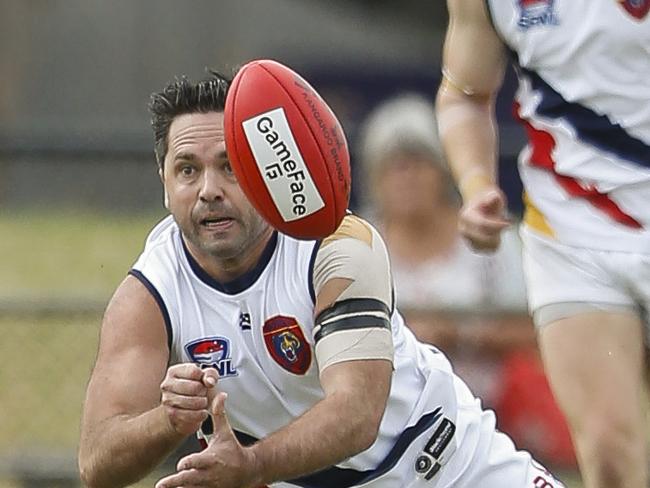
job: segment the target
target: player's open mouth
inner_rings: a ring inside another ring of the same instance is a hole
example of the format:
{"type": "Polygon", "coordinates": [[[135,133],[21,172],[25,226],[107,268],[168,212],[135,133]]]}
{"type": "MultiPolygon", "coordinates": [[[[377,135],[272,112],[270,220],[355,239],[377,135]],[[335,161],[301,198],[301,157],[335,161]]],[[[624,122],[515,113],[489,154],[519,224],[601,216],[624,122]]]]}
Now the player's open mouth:
{"type": "Polygon", "coordinates": [[[230,227],[234,221],[232,218],[226,217],[222,217],[220,218],[208,218],[201,220],[201,225],[206,228],[210,230],[224,230],[230,227]]]}

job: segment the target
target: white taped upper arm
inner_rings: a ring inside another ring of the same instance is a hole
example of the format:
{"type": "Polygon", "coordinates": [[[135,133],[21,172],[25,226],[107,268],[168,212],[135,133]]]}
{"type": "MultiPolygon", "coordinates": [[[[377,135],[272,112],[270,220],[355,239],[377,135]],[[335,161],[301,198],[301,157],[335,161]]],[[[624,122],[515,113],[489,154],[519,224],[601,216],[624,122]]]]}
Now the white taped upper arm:
{"type": "Polygon", "coordinates": [[[317,253],[314,264],[314,288],[317,297],[326,283],[335,278],[349,280],[351,284],[338,296],[337,301],[352,298],[373,298],[381,301],[392,309],[392,281],[388,254],[384,243],[377,231],[365,221],[353,215],[345,216],[344,222],[336,233],[324,240],[317,253]]]}

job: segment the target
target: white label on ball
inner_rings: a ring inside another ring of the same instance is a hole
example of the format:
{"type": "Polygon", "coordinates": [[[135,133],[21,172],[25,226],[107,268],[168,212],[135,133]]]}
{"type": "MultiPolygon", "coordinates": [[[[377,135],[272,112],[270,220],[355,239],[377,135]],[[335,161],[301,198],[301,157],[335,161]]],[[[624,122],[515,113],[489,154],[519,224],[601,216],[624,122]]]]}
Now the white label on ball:
{"type": "Polygon", "coordinates": [[[312,214],[324,207],[324,203],[313,180],[298,148],[290,128],[283,108],[278,108],[264,113],[247,120],[242,123],[248,142],[265,184],[278,210],[285,222],[291,222],[312,214]]]}

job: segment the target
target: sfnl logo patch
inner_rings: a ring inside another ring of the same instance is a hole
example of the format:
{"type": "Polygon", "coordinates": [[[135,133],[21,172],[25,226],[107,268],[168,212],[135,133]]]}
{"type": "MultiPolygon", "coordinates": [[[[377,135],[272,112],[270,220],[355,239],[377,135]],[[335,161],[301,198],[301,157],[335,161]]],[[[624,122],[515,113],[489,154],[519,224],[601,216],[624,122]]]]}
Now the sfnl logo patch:
{"type": "Polygon", "coordinates": [[[518,5],[519,15],[518,26],[523,30],[527,30],[532,27],[537,26],[554,26],[559,24],[559,20],[556,12],[554,8],[554,0],[516,0],[518,5]]]}
{"type": "Polygon", "coordinates": [[[239,375],[232,363],[231,352],[229,339],[218,336],[197,339],[185,345],[185,349],[190,358],[202,368],[216,368],[220,378],[239,375]]]}
{"type": "Polygon", "coordinates": [[[285,222],[291,222],[314,213],[323,208],[324,203],[320,195],[298,148],[285,114],[284,109],[280,107],[246,120],[242,124],[248,142],[266,186],[272,198],[275,205],[285,222]]]}
{"type": "Polygon", "coordinates": [[[265,321],[263,328],[264,341],[268,351],[277,364],[293,374],[300,375],[304,375],[309,369],[311,362],[311,348],[309,344],[306,340],[302,330],[295,318],[291,317],[278,315],[265,321]]]}

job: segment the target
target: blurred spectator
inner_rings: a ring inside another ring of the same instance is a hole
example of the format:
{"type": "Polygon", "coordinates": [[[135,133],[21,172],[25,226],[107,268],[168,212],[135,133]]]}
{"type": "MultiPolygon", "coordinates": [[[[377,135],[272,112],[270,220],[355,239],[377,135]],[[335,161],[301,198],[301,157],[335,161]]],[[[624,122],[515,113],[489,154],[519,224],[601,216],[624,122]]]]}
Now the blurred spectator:
{"type": "Polygon", "coordinates": [[[534,329],[526,311],[526,299],[518,235],[512,228],[504,234],[501,248],[493,255],[474,254],[458,232],[459,199],[443,159],[441,147],[438,139],[433,105],[421,96],[407,94],[385,102],[370,115],[362,128],[359,154],[365,175],[363,192],[368,214],[384,235],[391,257],[398,306],[418,339],[437,345],[450,356],[454,368],[486,405],[497,410],[501,429],[510,433],[520,446],[531,450],[551,464],[564,465],[573,463],[572,447],[562,417],[556,407],[542,371],[536,350],[534,329]]]}

